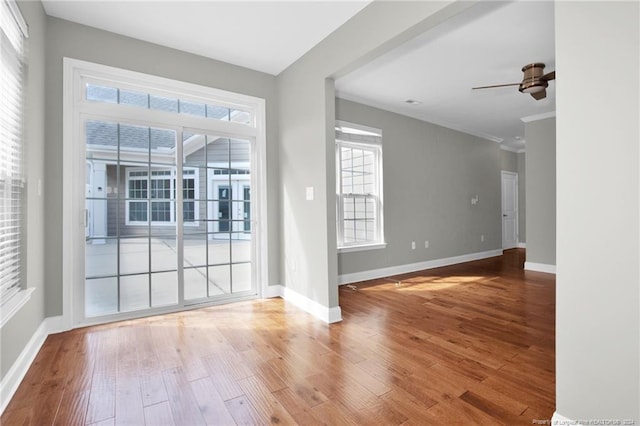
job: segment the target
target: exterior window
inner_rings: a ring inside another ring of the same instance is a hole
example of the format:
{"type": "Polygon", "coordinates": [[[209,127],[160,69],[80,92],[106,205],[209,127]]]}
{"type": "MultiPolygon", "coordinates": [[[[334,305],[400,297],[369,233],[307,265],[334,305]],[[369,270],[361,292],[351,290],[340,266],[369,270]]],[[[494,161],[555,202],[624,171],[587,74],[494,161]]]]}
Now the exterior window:
{"type": "Polygon", "coordinates": [[[382,139],[380,130],[368,128],[341,122],[336,131],[336,165],[338,237],[338,248],[372,247],[384,244],[382,200],[382,139]]]}
{"type": "MultiPolygon", "coordinates": [[[[176,185],[175,173],[172,169],[151,170],[151,177],[147,170],[134,170],[127,171],[127,225],[147,225],[149,216],[153,225],[164,224],[172,224],[176,222],[174,203],[176,185]]],[[[184,223],[196,223],[196,204],[195,199],[197,184],[197,175],[194,169],[184,169],[183,178],[183,189],[184,223]]]]}
{"type": "Polygon", "coordinates": [[[24,221],[23,211],[24,193],[23,155],[24,151],[23,127],[24,117],[24,87],[26,64],[24,45],[27,35],[27,27],[15,2],[11,0],[0,0],[0,152],[0,327],[28,300],[29,295],[33,289],[25,290],[23,280],[24,251],[22,246],[24,221]]]}

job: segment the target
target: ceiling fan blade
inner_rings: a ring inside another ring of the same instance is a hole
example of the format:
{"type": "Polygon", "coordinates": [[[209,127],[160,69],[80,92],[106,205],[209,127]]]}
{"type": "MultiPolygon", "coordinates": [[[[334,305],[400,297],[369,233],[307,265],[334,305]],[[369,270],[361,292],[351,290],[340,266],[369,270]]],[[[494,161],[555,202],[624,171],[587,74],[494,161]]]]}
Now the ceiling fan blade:
{"type": "Polygon", "coordinates": [[[521,84],[519,83],[513,83],[509,84],[504,84],[485,86],[477,87],[473,87],[472,90],[481,89],[493,88],[511,86],[517,86],[521,84]]]}
{"type": "Polygon", "coordinates": [[[555,71],[552,71],[539,78],[542,80],[548,81],[553,80],[555,80],[556,76],[555,73],[556,75],[555,71]]]}
{"type": "Polygon", "coordinates": [[[538,92],[531,93],[531,95],[534,99],[539,100],[546,98],[546,89],[544,89],[538,92]]]}

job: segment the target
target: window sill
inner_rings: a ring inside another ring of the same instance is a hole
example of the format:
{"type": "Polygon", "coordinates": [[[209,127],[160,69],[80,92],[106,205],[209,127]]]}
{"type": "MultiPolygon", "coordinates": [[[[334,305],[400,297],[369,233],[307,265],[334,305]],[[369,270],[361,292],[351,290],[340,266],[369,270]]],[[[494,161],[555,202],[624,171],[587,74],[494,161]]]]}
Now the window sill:
{"type": "Polygon", "coordinates": [[[0,329],[30,300],[31,295],[36,288],[28,288],[21,291],[17,293],[12,297],[1,307],[0,312],[0,329]]]}
{"type": "Polygon", "coordinates": [[[382,249],[386,248],[387,244],[385,243],[375,243],[377,244],[360,245],[356,246],[352,246],[338,247],[338,253],[345,253],[361,251],[373,250],[378,249],[382,249]]]}

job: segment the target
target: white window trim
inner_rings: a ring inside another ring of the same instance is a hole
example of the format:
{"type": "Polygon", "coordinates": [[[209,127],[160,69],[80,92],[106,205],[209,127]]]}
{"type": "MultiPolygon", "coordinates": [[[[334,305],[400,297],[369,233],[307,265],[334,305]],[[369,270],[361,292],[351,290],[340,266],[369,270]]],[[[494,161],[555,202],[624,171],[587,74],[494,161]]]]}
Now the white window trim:
{"type": "Polygon", "coordinates": [[[336,191],[337,247],[338,253],[343,253],[386,248],[384,233],[384,205],[383,200],[382,131],[379,129],[343,121],[336,121],[336,191]],[[340,147],[350,147],[374,151],[376,156],[376,172],[375,180],[376,194],[368,194],[376,200],[376,231],[377,237],[375,241],[344,243],[344,226],[343,205],[346,195],[342,194],[341,160],[340,147]],[[343,132],[347,129],[354,129],[358,131],[354,133],[343,132]]]}
{"type": "MultiPolygon", "coordinates": [[[[143,199],[130,198],[129,191],[129,182],[133,180],[144,180],[148,182],[147,189],[148,194],[150,194],[151,188],[151,180],[155,179],[159,180],[169,178],[170,180],[170,188],[171,194],[175,193],[175,186],[177,182],[175,170],[170,167],[151,167],[151,172],[156,171],[171,171],[171,176],[157,176],[131,177],[131,172],[148,171],[147,167],[126,167],[125,189],[126,193],[125,212],[125,226],[150,226],[159,227],[166,226],[175,226],[176,220],[175,202],[177,202],[177,198],[172,200],[161,200],[171,202],[170,207],[171,211],[170,215],[171,221],[151,221],[151,211],[149,203],[155,200],[148,197],[143,199]],[[131,221],[129,218],[129,207],[131,202],[147,202],[147,221],[131,221]]],[[[194,221],[184,222],[184,226],[195,227],[199,226],[199,202],[198,198],[199,190],[199,174],[197,169],[193,167],[184,167],[183,169],[183,179],[194,179],[194,199],[182,200],[185,201],[194,201],[194,221]],[[195,174],[184,174],[186,170],[193,170],[195,174]]]]}
{"type": "MultiPolygon", "coordinates": [[[[71,236],[62,240],[63,310],[62,326],[68,329],[102,322],[83,318],[81,312],[84,294],[79,283],[84,283],[84,189],[78,187],[76,179],[82,176],[85,169],[84,144],[80,124],[87,116],[99,119],[116,119],[120,122],[129,124],[152,123],[164,128],[173,128],[181,134],[182,130],[192,133],[214,134],[221,137],[243,138],[253,141],[251,178],[253,208],[252,255],[255,264],[252,277],[257,287],[258,297],[268,294],[269,258],[267,195],[266,103],[265,99],[147,74],[64,57],[63,62],[63,151],[63,234],[71,236]],[[110,80],[133,82],[153,87],[168,87],[179,92],[214,98],[253,112],[255,123],[250,125],[185,115],[138,109],[135,113],[130,109],[122,110],[121,105],[95,105],[88,109],[81,87],[81,79],[102,76],[110,80]],[[167,124],[176,122],[175,127],[167,124]]],[[[192,304],[185,302],[175,307],[153,310],[155,314],[182,310],[192,304]]],[[[114,319],[125,319],[137,317],[135,312],[110,317],[114,319]]],[[[146,311],[145,316],[153,311],[146,311]]]]}

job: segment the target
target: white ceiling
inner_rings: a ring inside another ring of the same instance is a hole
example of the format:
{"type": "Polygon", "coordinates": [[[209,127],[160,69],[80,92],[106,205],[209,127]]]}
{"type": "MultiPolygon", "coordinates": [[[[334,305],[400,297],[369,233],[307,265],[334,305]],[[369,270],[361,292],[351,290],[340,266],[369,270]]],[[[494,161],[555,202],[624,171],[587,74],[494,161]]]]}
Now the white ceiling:
{"type": "MultiPolygon", "coordinates": [[[[338,96],[498,141],[513,149],[523,149],[524,126],[520,118],[555,112],[555,82],[550,83],[546,99],[539,101],[517,91],[517,86],[472,92],[472,86],[518,82],[522,79],[521,66],[533,62],[545,62],[547,72],[555,68],[553,2],[525,1],[514,3],[486,1],[336,81],[336,89],[338,96]],[[423,103],[415,106],[404,103],[409,98],[423,103]]],[[[369,0],[343,1],[215,1],[211,0],[189,1],[146,0],[140,1],[77,0],[73,1],[43,0],[44,8],[49,15],[275,75],[282,71],[368,4],[369,0]]]]}
{"type": "Polygon", "coordinates": [[[143,1],[85,0],[77,1],[43,0],[45,10],[48,15],[165,46],[271,74],[277,75],[369,3],[371,0],[327,1],[218,1],[210,0],[188,1],[147,0],[143,1]]]}
{"type": "Polygon", "coordinates": [[[545,73],[555,69],[554,42],[554,7],[552,2],[523,1],[514,3],[498,2],[484,2],[375,60],[352,73],[335,81],[338,96],[466,132],[492,140],[501,141],[504,146],[514,149],[523,149],[524,125],[522,118],[553,113],[555,109],[555,81],[550,82],[546,99],[536,101],[531,96],[518,92],[517,86],[473,91],[470,87],[507,83],[516,83],[522,80],[521,66],[534,62],[546,63],[545,73]],[[406,103],[408,99],[420,101],[421,105],[410,105],[406,103]]]}

